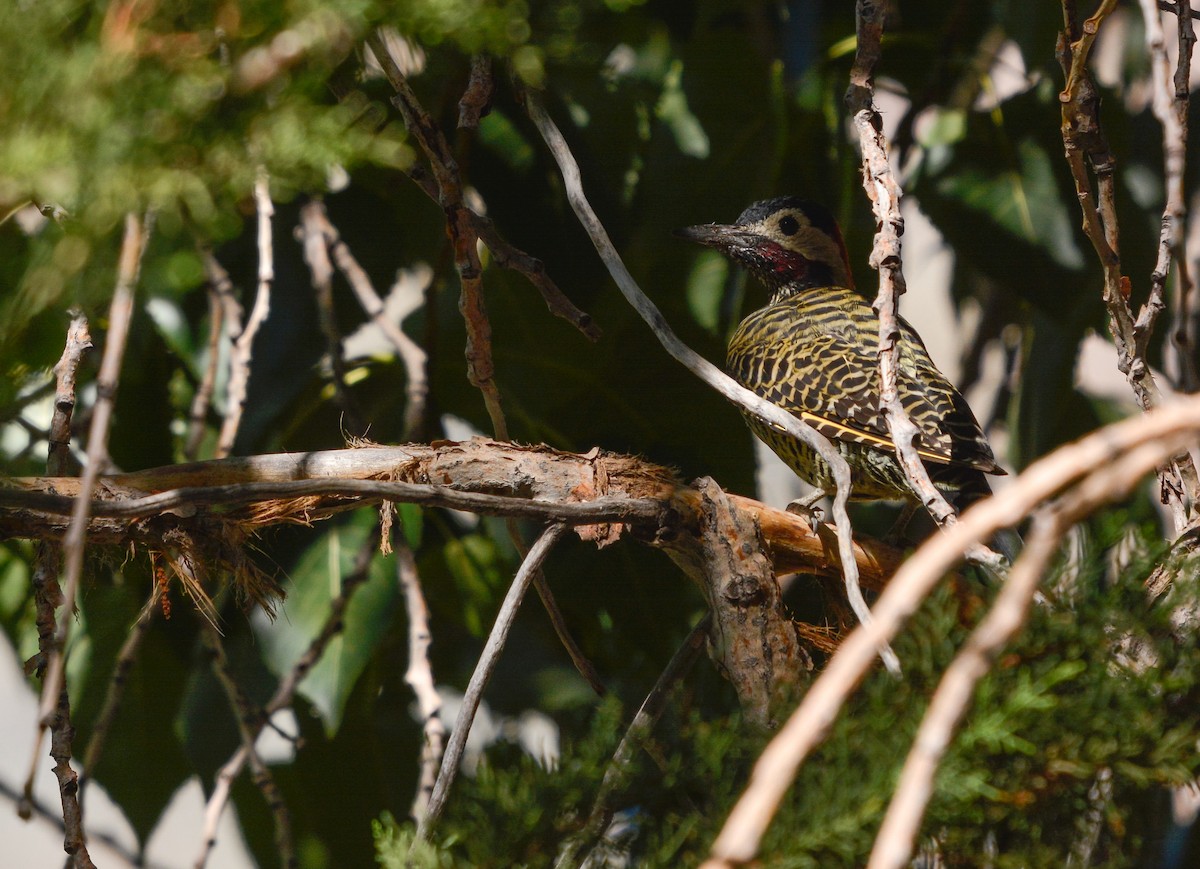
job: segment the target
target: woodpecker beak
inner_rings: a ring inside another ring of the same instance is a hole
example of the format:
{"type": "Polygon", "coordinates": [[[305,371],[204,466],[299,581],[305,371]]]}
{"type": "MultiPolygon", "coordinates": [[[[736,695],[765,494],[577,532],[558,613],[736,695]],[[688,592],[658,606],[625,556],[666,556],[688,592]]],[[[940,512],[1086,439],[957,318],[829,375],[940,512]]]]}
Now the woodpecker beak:
{"type": "Polygon", "coordinates": [[[753,249],[761,240],[759,236],[735,225],[705,224],[675,230],[673,234],[677,237],[682,238],[732,254],[740,250],[753,249]]]}

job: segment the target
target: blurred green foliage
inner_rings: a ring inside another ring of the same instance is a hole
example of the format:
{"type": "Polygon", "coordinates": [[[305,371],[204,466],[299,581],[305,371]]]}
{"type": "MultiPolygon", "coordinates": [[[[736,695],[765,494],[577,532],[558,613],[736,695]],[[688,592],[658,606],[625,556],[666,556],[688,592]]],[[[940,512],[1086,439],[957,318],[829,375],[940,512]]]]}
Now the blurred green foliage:
{"type": "MultiPolygon", "coordinates": [[[[0,8],[0,424],[0,456],[9,475],[44,473],[49,370],[61,352],[70,305],[81,306],[102,349],[124,213],[153,215],[109,449],[126,471],[181,461],[190,405],[211,354],[199,245],[215,249],[249,308],[257,277],[252,184],[263,168],[276,204],[272,312],[254,343],[250,398],[235,453],[339,448],[348,434],[387,443],[401,438],[407,373],[384,348],[352,361],[349,395],[366,427],[354,431],[332,392],[309,270],[293,233],[305,198],[322,195],[332,221],[382,294],[401,270],[433,272],[404,328],[429,354],[431,440],[454,418],[489,433],[483,401],[465,379],[464,332],[442,212],[403,175],[421,159],[361,47],[373,27],[401,34],[414,90],[451,140],[464,175],[507,240],[544,261],[551,276],[605,331],[595,345],[549,314],[528,281],[483,259],[497,381],[515,440],[637,453],[747,495],[756,491],[752,440],[735,411],[671,361],[618,294],[568,207],[556,169],[508,83],[510,73],[539,88],[580,163],[587,192],[631,270],[687,344],[719,361],[729,329],[765,295],[720,259],[670,238],[673,227],[733,219],[750,201],[790,191],[826,202],[841,219],[862,292],[875,293],[867,261],[873,229],[841,103],[854,50],[852,3],[819,2],[516,0],[117,2],[48,1],[0,8]],[[477,131],[456,130],[458,104],[476,51],[495,56],[496,98],[477,131]]],[[[1060,151],[1055,4],[902,2],[885,41],[880,90],[906,99],[886,118],[907,192],[954,253],[953,303],[961,317],[963,369],[974,383],[983,347],[1004,345],[1009,371],[993,411],[1016,469],[1125,410],[1076,390],[1073,373],[1080,340],[1104,327],[1099,278],[1060,151]],[[994,77],[1015,69],[1020,84],[997,96],[994,77]]],[[[1064,609],[1042,612],[988,680],[943,772],[927,824],[951,851],[979,854],[990,834],[1015,863],[1052,864],[1066,854],[1099,769],[1114,770],[1103,866],[1153,846],[1160,786],[1194,774],[1193,654],[1173,645],[1165,610],[1142,607],[1136,569],[1107,588],[1097,544],[1084,592],[1064,609]],[[1118,632],[1143,632],[1164,664],[1143,675],[1107,665],[1118,632]]],[[[274,767],[306,867],[370,864],[372,820],[406,815],[415,785],[421,731],[410,716],[406,628],[390,559],[368,552],[376,513],[365,511],[314,526],[277,528],[253,542],[255,559],[291,590],[275,624],[242,613],[229,593],[216,593],[228,655],[249,697],[262,703],[323,621],[333,594],[360,559],[369,566],[340,638],[303,684],[295,704],[301,746],[292,762],[274,767]]],[[[568,540],[552,555],[546,571],[572,630],[615,698],[599,704],[570,665],[537,603],[525,606],[487,697],[499,715],[552,711],[567,747],[558,772],[546,773],[506,743],[457,794],[429,865],[546,863],[586,813],[621,727],[703,609],[702,598],[661,554],[627,541],[604,549],[568,540]]],[[[777,866],[861,863],[902,755],[935,680],[976,612],[942,593],[898,644],[910,681],[873,679],[801,780],[769,844],[777,866]]],[[[194,774],[208,790],[239,739],[187,601],[173,589],[174,617],[154,622],[94,779],[115,797],[144,845],[173,791],[194,774]]],[[[731,688],[701,662],[658,732],[665,769],[643,761],[631,796],[638,854],[651,866],[695,863],[741,787],[762,738],[743,733],[731,688]]],[[[432,616],[434,672],[440,682],[463,688],[518,559],[502,523],[403,506],[398,530],[414,549],[432,616]]],[[[1145,298],[1163,195],[1159,133],[1136,88],[1147,68],[1135,9],[1122,7],[1126,38],[1102,115],[1118,158],[1122,251],[1137,303],[1145,298]]],[[[152,570],[145,552],[116,564],[109,553],[89,565],[70,676],[79,747],[89,740],[122,642],[150,587],[152,570]]],[[[0,542],[0,625],[23,659],[37,650],[27,543],[0,542]]],[[[276,864],[271,820],[258,791],[243,778],[233,792],[245,837],[262,866],[276,864]]],[[[1154,521],[1148,498],[1094,521],[1087,532],[1107,543],[1154,521]]],[[[207,416],[200,457],[210,455],[223,412],[228,343],[221,343],[216,403],[207,416]]],[[[345,335],[367,320],[342,278],[335,279],[335,315],[345,335]]],[[[98,353],[80,371],[81,411],[92,405],[98,353]]],[[[795,603],[798,616],[823,620],[812,591],[795,603]]],[[[379,823],[380,840],[406,841],[405,827],[379,823]]],[[[859,527],[882,524],[870,508],[859,527]]]]}

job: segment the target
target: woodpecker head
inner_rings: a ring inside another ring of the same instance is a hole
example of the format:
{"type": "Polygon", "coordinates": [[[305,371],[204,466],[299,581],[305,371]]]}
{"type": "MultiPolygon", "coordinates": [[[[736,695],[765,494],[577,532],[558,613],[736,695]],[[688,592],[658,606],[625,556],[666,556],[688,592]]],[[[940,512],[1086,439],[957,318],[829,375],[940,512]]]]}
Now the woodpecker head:
{"type": "Polygon", "coordinates": [[[772,293],[772,303],[781,301],[804,289],[823,286],[854,288],[846,248],[836,222],[828,210],[814,202],[791,195],[757,202],[746,209],[733,225],[707,224],[677,230],[676,235],[718,249],[735,262],[749,269],[772,293]]]}

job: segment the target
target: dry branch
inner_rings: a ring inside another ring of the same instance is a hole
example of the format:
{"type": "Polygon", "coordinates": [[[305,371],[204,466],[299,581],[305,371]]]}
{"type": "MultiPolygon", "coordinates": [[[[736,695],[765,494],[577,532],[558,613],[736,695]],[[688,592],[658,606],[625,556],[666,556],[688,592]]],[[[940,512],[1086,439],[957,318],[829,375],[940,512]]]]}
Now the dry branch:
{"type": "MultiPolygon", "coordinates": [[[[798,418],[743,387],[680,340],[658,309],[633,279],[586,196],[579,167],[564,138],[535,94],[523,90],[526,109],[559,167],[572,208],[622,294],[648,326],[668,353],[703,382],[728,400],[768,425],[802,441],[815,450],[830,467],[837,486],[832,506],[847,596],[861,595],[856,561],[852,553],[852,528],[846,507],[851,489],[849,466],[830,441],[798,418]]],[[[898,671],[899,665],[890,649],[884,646],[878,651],[891,670],[898,671]]]]}
{"type": "MultiPolygon", "coordinates": [[[[238,516],[227,510],[228,518],[253,528],[352,507],[395,496],[403,485],[422,487],[409,491],[443,506],[561,521],[588,519],[579,531],[589,539],[611,543],[625,529],[608,523],[628,521],[639,538],[665,549],[674,545],[662,529],[674,535],[694,533],[701,495],[668,469],[637,458],[596,450],[582,454],[480,439],[397,446],[370,445],[343,450],[241,457],[179,465],[103,477],[94,506],[101,511],[121,512],[134,498],[163,497],[153,504],[199,505],[194,499],[178,495],[183,489],[207,493],[201,500],[214,504],[259,504],[257,509],[238,516]],[[295,498],[297,486],[319,488],[324,485],[343,497],[322,497],[304,506],[306,513],[269,493],[295,498]],[[644,519],[633,519],[641,502],[654,502],[644,519]],[[602,510],[594,505],[603,496],[602,510]]],[[[758,524],[779,572],[803,571],[835,576],[840,574],[839,546],[812,532],[806,520],[742,496],[729,497],[758,524]]],[[[60,512],[80,490],[77,478],[12,478],[0,491],[0,538],[19,537],[48,538],[61,533],[65,523],[59,514],[33,512],[27,505],[31,497],[48,499],[60,512]]],[[[187,527],[198,535],[213,517],[198,509],[193,515],[159,514],[142,519],[118,520],[93,516],[88,533],[92,542],[111,544],[160,540],[159,523],[187,527]]],[[[866,537],[853,543],[853,557],[867,587],[878,589],[900,563],[901,552],[866,537]]]]}
{"type": "Polygon", "coordinates": [[[1156,443],[1165,456],[1194,440],[1200,432],[1200,397],[1188,397],[1150,413],[1105,427],[1035,462],[1005,490],[967,510],[956,525],[932,537],[900,567],[873,607],[874,622],[859,627],[846,637],[782,730],[760,756],[748,786],[713,845],[709,868],[744,864],[754,858],[762,836],[803,760],[821,741],[845,702],[867,672],[881,641],[891,640],[927,597],[944,574],[960,561],[967,547],[1016,522],[1094,468],[1103,467],[1146,443],[1156,443]]]}
{"type": "MultiPolygon", "coordinates": [[[[1161,405],[1164,399],[1145,355],[1154,321],[1163,304],[1159,287],[1153,287],[1150,297],[1135,321],[1129,302],[1131,288],[1129,280],[1122,274],[1115,197],[1115,161],[1100,123],[1100,97],[1087,63],[1100,26],[1116,6],[1116,0],[1102,0],[1095,12],[1080,25],[1076,17],[1074,2],[1063,0],[1066,30],[1060,34],[1057,51],[1066,82],[1059,96],[1062,120],[1061,129],[1067,163],[1071,171],[1083,218],[1083,229],[1092,244],[1104,274],[1103,298],[1117,352],[1119,370],[1126,376],[1139,406],[1146,412],[1161,405]],[[1088,166],[1096,181],[1094,192],[1088,166]]],[[[1200,479],[1190,455],[1180,454],[1160,473],[1162,497],[1172,506],[1177,533],[1189,523],[1189,513],[1200,500],[1200,479]]]]}

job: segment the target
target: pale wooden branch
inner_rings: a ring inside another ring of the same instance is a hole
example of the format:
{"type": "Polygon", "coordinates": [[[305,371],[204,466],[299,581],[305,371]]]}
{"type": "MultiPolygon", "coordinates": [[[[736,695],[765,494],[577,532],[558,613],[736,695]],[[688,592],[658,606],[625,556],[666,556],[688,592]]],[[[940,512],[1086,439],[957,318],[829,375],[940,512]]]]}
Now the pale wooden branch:
{"type": "Polygon", "coordinates": [[[433,791],[442,757],[446,729],[439,713],[442,707],[442,701],[437,689],[428,652],[432,639],[429,623],[429,614],[414,556],[410,547],[403,542],[396,546],[398,580],[403,594],[408,621],[409,659],[404,678],[416,697],[422,726],[422,746],[417,790],[410,812],[413,821],[420,823],[425,814],[433,791]]]}
{"type": "MultiPolygon", "coordinates": [[[[274,277],[272,228],[271,219],[274,214],[269,188],[269,177],[265,169],[260,169],[254,189],[257,216],[258,278],[255,300],[249,316],[243,325],[238,319],[226,318],[231,330],[232,348],[227,393],[226,415],[219,435],[215,454],[216,458],[224,458],[231,453],[245,408],[252,358],[253,342],[262,324],[269,315],[274,277]]],[[[215,261],[210,256],[208,265],[215,261]]]]}
{"type": "Polygon", "coordinates": [[[406,403],[402,436],[405,440],[412,439],[423,428],[429,388],[427,370],[428,357],[425,351],[386,315],[384,302],[375,289],[369,277],[340,236],[338,231],[329,220],[323,202],[316,200],[306,206],[305,219],[323,235],[336,264],[350,285],[362,308],[392,344],[405,367],[406,375],[406,403]]]}
{"type": "Polygon", "coordinates": [[[857,627],[841,644],[792,716],[757,761],[749,784],[714,843],[707,866],[712,869],[743,864],[754,859],[762,836],[802,762],[823,738],[845,702],[864,677],[882,641],[890,640],[915,612],[945,573],[961,560],[966,547],[1023,518],[1042,503],[1095,468],[1107,465],[1153,441],[1167,452],[1193,441],[1200,432],[1200,397],[1189,397],[1135,418],[1109,425],[1035,462],[1005,490],[970,507],[955,525],[932,537],[900,567],[873,607],[874,622],[857,627]]]}
{"type": "Polygon", "coordinates": [[[226,308],[217,285],[218,276],[224,274],[224,280],[228,285],[228,277],[218,263],[215,270],[211,267],[216,261],[211,252],[204,249],[202,254],[209,277],[207,284],[207,296],[209,316],[209,335],[207,343],[207,358],[204,370],[189,408],[187,432],[183,454],[190,461],[196,460],[204,436],[209,409],[213,398],[220,359],[220,339],[224,326],[226,308]]]}
{"type": "MultiPolygon", "coordinates": [[[[852,528],[846,507],[851,489],[849,465],[828,440],[798,418],[744,388],[681,341],[675,334],[659,310],[640,288],[629,272],[599,219],[592,208],[583,189],[580,169],[563,136],[534,93],[522,91],[526,109],[559,167],[571,206],[613,279],[628,302],[642,318],[668,353],[703,382],[728,400],[767,424],[801,440],[814,449],[830,466],[836,486],[832,510],[838,532],[838,543],[847,591],[852,594],[857,590],[859,578],[852,552],[852,528]]],[[[898,670],[898,664],[889,648],[884,646],[878,651],[890,669],[898,670]]]]}
{"type": "Polygon", "coordinates": [[[1112,462],[1090,469],[1080,482],[1049,505],[1036,511],[1027,544],[1010,572],[990,611],[980,622],[943,675],[916,734],[871,854],[867,869],[901,869],[909,864],[920,825],[932,793],[935,773],[969,705],[978,681],[983,678],[1002,649],[1023,628],[1040,582],[1059,548],[1060,541],[1072,526],[1103,505],[1125,497],[1149,473],[1171,456],[1180,439],[1149,440],[1138,444],[1112,462]]]}
{"type": "MultiPolygon", "coordinates": [[[[649,520],[628,520],[639,538],[665,549],[674,545],[669,535],[691,534],[697,520],[701,494],[667,469],[634,457],[594,450],[583,454],[476,439],[464,442],[394,446],[365,445],[354,449],[241,457],[172,466],[104,477],[98,509],[120,513],[122,503],[153,493],[172,493],[163,503],[188,503],[177,492],[191,488],[208,491],[214,504],[222,501],[214,495],[220,487],[230,487],[222,496],[241,504],[247,503],[247,485],[288,496],[296,493],[279,484],[326,483],[343,498],[330,501],[340,510],[381,499],[395,500],[400,488],[387,489],[386,481],[416,484],[418,497],[430,497],[429,488],[438,491],[446,507],[469,503],[454,496],[485,495],[497,500],[472,500],[469,505],[487,513],[502,510],[548,521],[567,521],[559,506],[576,504],[594,517],[612,516],[610,505],[592,506],[598,497],[657,502],[649,520]],[[371,483],[352,501],[349,485],[371,483]]],[[[733,494],[729,498],[759,526],[779,572],[801,571],[835,576],[841,573],[841,546],[831,544],[832,528],[816,535],[803,518],[733,494]]],[[[62,532],[64,524],[49,513],[30,514],[21,504],[33,494],[61,511],[80,490],[78,478],[13,478],[0,491],[0,537],[51,537],[62,532]]],[[[852,556],[866,586],[879,589],[901,562],[902,552],[869,538],[853,541],[852,556]]],[[[93,519],[89,534],[94,543],[151,545],[161,539],[153,516],[140,520],[93,519]]],[[[306,503],[300,514],[269,499],[235,520],[257,527],[319,514],[323,503],[306,503]]],[[[619,519],[592,518],[598,524],[579,527],[583,536],[604,545],[615,542],[625,530],[619,519]]],[[[203,513],[192,517],[171,514],[165,518],[198,534],[203,513]]],[[[642,508],[636,505],[623,511],[630,516],[642,508]]]]}
{"type": "Polygon", "coordinates": [[[203,869],[215,843],[220,819],[229,800],[233,783],[251,758],[254,741],[276,713],[290,705],[300,682],[318,661],[331,640],[343,630],[345,613],[354,592],[366,582],[371,559],[375,553],[378,540],[372,535],[359,551],[352,570],[343,577],[340,590],[330,603],[329,612],[321,629],[305,651],[280,681],[271,699],[263,708],[262,716],[249,723],[254,740],[245,740],[220,769],[215,778],[213,790],[206,805],[200,851],[193,864],[196,869],[203,869]]]}
{"type": "Polygon", "coordinates": [[[329,249],[323,225],[324,208],[319,199],[308,201],[300,210],[300,225],[296,230],[297,239],[302,243],[305,259],[311,273],[320,329],[325,338],[335,399],[337,405],[354,436],[365,436],[366,425],[349,391],[346,381],[346,364],[341,333],[337,321],[333,293],[333,267],[329,257],[329,249]]]}
{"type": "Polygon", "coordinates": [[[516,575],[502,604],[464,695],[425,814],[418,823],[416,833],[418,840],[427,838],[429,830],[437,823],[457,773],[468,735],[484,691],[502,651],[524,595],[547,556],[566,531],[566,525],[552,524],[547,527],[529,551],[516,575]]]}
{"type": "Polygon", "coordinates": [[[131,213],[126,218],[115,289],[109,312],[109,327],[97,381],[99,394],[92,415],[87,451],[87,461],[80,486],[83,496],[72,506],[71,521],[63,541],[65,572],[60,610],[51,644],[40,651],[46,660],[38,719],[40,732],[49,727],[52,732],[51,746],[63,807],[66,834],[64,848],[79,868],[93,865],[87,851],[78,796],[77,774],[71,767],[73,729],[70,722],[70,705],[65,689],[65,651],[82,574],[91,494],[100,474],[109,462],[107,446],[116,391],[133,309],[133,295],[145,242],[146,228],[142,220],[131,213]]]}
{"type": "MultiPolygon", "coordinates": [[[[877,228],[869,264],[879,272],[879,289],[873,305],[879,319],[878,365],[880,388],[880,403],[907,482],[940,528],[955,523],[957,512],[933,483],[915,445],[919,430],[906,413],[898,395],[899,351],[898,299],[906,292],[901,253],[904,222],[900,209],[901,189],[891,169],[880,115],[874,105],[874,69],[879,60],[887,4],[863,0],[856,3],[857,47],[845,100],[858,135],[863,165],[863,187],[871,202],[877,228]]],[[[971,559],[1000,569],[1002,558],[981,544],[971,551],[971,559]]],[[[855,613],[863,620],[859,607],[866,608],[859,595],[855,613]]],[[[853,606],[857,598],[850,596],[853,606]]]]}

